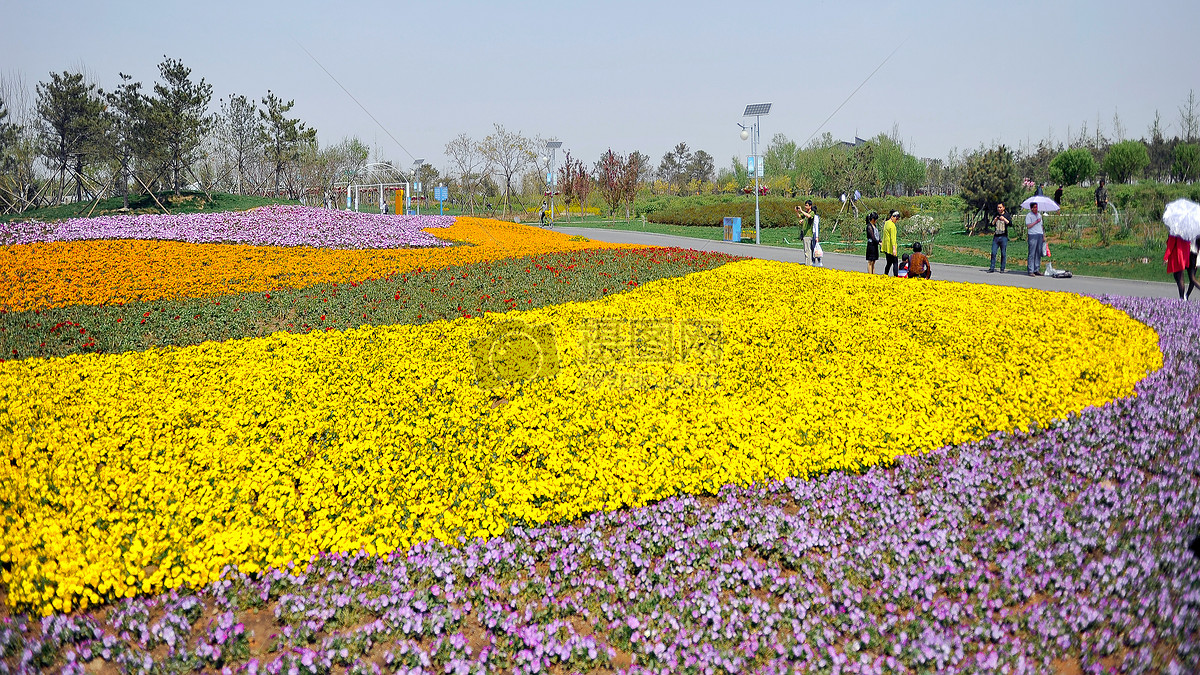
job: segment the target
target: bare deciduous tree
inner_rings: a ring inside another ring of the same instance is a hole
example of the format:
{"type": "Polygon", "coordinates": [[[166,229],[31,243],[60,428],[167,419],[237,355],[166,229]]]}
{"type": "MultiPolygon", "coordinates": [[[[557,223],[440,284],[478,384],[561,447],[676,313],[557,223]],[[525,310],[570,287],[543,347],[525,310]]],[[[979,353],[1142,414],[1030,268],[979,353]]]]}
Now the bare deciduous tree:
{"type": "Polygon", "coordinates": [[[243,95],[232,94],[221,102],[221,112],[216,122],[215,131],[217,138],[231,159],[237,194],[246,194],[245,189],[249,161],[261,155],[262,127],[256,102],[243,95]]]}
{"type": "Polygon", "coordinates": [[[503,180],[504,213],[509,213],[513,177],[521,173],[536,157],[533,147],[533,142],[519,132],[510,132],[497,122],[494,126],[494,132],[486,137],[481,144],[482,152],[493,169],[503,180]]]}
{"type": "Polygon", "coordinates": [[[621,177],[621,185],[622,199],[625,205],[626,220],[629,220],[638,189],[643,178],[643,173],[649,165],[649,157],[635,150],[627,156],[621,177]]]}
{"type": "Polygon", "coordinates": [[[1114,109],[1113,117],[1112,121],[1114,138],[1118,143],[1126,140],[1126,131],[1124,125],[1121,120],[1118,111],[1114,109]]]}
{"type": "Polygon", "coordinates": [[[477,204],[476,197],[479,192],[484,174],[488,173],[488,161],[479,143],[470,138],[467,134],[463,133],[446,144],[444,151],[452,163],[464,200],[464,206],[470,209],[472,216],[476,213],[477,204]]]}
{"type": "Polygon", "coordinates": [[[622,179],[626,161],[624,157],[608,149],[601,157],[595,168],[596,178],[601,195],[608,207],[608,212],[611,217],[623,200],[622,179]]]}
{"type": "Polygon", "coordinates": [[[569,221],[570,206],[572,201],[576,198],[575,189],[575,173],[576,169],[575,162],[572,158],[569,150],[566,151],[563,165],[558,169],[558,183],[561,189],[562,196],[565,207],[565,217],[569,221]]]}
{"type": "Polygon", "coordinates": [[[2,152],[0,158],[0,205],[5,213],[21,212],[39,203],[44,185],[38,176],[36,168],[39,155],[34,100],[30,92],[30,88],[19,73],[0,75],[0,98],[8,112],[7,123],[11,133],[10,142],[2,152]]]}
{"type": "Polygon", "coordinates": [[[1180,133],[1181,137],[1184,141],[1189,143],[1194,141],[1200,134],[1200,114],[1197,110],[1198,104],[1193,90],[1189,90],[1189,95],[1185,102],[1179,107],[1180,123],[1180,133]]]}
{"type": "Polygon", "coordinates": [[[573,190],[577,201],[580,206],[581,216],[581,220],[583,218],[586,205],[594,185],[593,178],[582,161],[576,158],[573,173],[573,190]]]}

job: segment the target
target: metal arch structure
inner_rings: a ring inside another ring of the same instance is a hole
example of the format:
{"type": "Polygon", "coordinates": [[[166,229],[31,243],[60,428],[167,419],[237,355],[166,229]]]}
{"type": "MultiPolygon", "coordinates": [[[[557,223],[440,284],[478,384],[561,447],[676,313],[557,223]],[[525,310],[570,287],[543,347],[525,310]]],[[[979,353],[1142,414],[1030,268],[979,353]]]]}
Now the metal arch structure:
{"type": "Polygon", "coordinates": [[[374,162],[363,165],[353,174],[349,176],[345,185],[347,192],[347,209],[359,210],[360,193],[365,188],[374,188],[378,190],[378,197],[379,207],[382,212],[384,202],[383,189],[389,187],[404,187],[406,197],[412,175],[395,165],[385,162],[374,162]]]}

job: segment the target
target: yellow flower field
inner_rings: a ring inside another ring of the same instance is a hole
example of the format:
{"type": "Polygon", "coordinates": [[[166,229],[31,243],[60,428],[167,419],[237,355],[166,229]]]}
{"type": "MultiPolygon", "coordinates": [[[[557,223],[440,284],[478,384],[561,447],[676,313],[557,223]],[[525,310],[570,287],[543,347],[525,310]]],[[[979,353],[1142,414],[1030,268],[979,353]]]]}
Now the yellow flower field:
{"type": "Polygon", "coordinates": [[[0,247],[0,309],[16,311],[81,304],[122,303],[184,297],[201,297],[284,288],[301,288],[321,283],[358,281],[411,271],[553,252],[600,248],[641,248],[631,245],[571,240],[566,234],[491,219],[458,217],[452,227],[427,230],[440,238],[464,244],[450,248],[346,249],[259,246],[120,239],[40,243],[0,247]]]}
{"type": "Polygon", "coordinates": [[[498,534],[511,524],[557,521],[683,493],[713,492],[726,484],[870,467],[894,458],[1058,418],[1133,393],[1134,383],[1163,363],[1154,331],[1105,305],[1073,295],[970,284],[920,283],[761,261],[746,261],[641,287],[603,300],[451,322],[260,338],[136,353],[0,364],[0,447],[0,499],[5,513],[1,552],[9,604],[49,611],[92,605],[110,598],[214,580],[228,563],[249,571],[306,559],[318,551],[387,551],[427,539],[498,534]],[[512,384],[496,374],[535,371],[546,377],[512,384]],[[1048,326],[1048,316],[1073,317],[1048,326]]]}

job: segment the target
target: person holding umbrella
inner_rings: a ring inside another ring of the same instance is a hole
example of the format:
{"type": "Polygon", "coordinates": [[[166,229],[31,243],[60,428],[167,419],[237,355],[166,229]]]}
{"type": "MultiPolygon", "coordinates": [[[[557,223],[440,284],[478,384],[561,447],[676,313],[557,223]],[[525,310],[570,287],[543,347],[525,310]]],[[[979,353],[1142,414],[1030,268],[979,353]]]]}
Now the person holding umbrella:
{"type": "Polygon", "coordinates": [[[1200,244],[1200,205],[1185,199],[1178,199],[1168,204],[1164,210],[1163,221],[1168,228],[1169,234],[1164,260],[1177,285],[1180,300],[1190,300],[1190,293],[1198,286],[1195,275],[1197,257],[1196,252],[1200,244]],[[1190,282],[1185,291],[1183,283],[1183,273],[1186,269],[1190,282]]]}
{"type": "Polygon", "coordinates": [[[1049,198],[1036,195],[1022,202],[1022,207],[1031,210],[1026,216],[1026,224],[1028,235],[1028,276],[1043,276],[1040,270],[1041,259],[1045,253],[1045,244],[1043,211],[1055,211],[1059,210],[1058,204],[1049,198]]]}

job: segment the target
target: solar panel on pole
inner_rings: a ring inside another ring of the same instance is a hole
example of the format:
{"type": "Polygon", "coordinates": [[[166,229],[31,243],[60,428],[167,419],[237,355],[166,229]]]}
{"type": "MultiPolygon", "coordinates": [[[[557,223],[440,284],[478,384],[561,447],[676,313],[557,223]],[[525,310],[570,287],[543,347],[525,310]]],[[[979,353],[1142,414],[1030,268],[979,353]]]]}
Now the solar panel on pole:
{"type": "Polygon", "coordinates": [[[755,244],[761,244],[761,238],[759,196],[760,196],[759,179],[760,171],[762,171],[762,162],[758,154],[758,147],[760,139],[760,116],[769,114],[772,103],[747,104],[743,117],[753,116],[756,118],[752,128],[751,138],[752,148],[752,153],[755,157],[754,179],[755,183],[755,244]]]}

